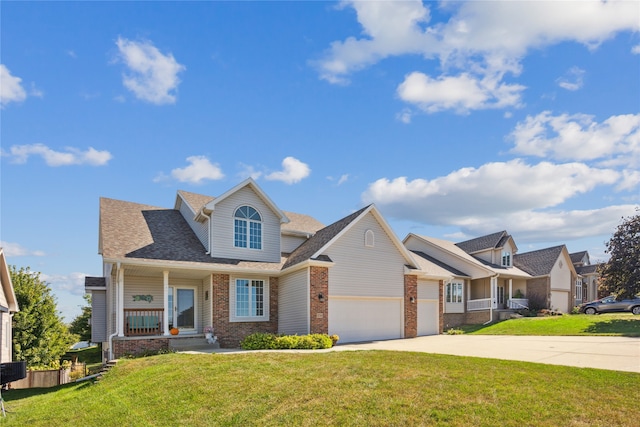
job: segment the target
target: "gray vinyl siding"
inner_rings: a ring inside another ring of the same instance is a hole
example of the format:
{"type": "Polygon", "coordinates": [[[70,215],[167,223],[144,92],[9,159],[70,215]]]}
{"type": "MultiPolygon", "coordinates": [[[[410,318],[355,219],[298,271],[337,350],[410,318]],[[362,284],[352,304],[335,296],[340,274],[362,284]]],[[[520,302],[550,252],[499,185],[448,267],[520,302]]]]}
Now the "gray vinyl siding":
{"type": "Polygon", "coordinates": [[[331,246],[325,253],[334,262],[334,266],[329,270],[329,296],[335,296],[404,297],[404,271],[405,259],[373,215],[370,213],[355,224],[331,246]],[[373,230],[375,238],[375,247],[365,247],[365,234],[366,230],[373,230]]]}
{"type": "Polygon", "coordinates": [[[197,237],[203,245],[208,252],[209,249],[208,220],[201,222],[194,221],[195,216],[193,212],[187,204],[183,200],[180,204],[179,211],[185,219],[190,227],[194,232],[197,237]]]}
{"type": "Polygon", "coordinates": [[[106,291],[99,291],[93,290],[91,296],[91,341],[97,343],[107,341],[107,296],[106,291]]]}
{"type": "Polygon", "coordinates": [[[124,304],[124,309],[142,309],[146,308],[155,309],[162,309],[164,305],[163,294],[163,277],[157,277],[127,276],[125,271],[124,304]],[[143,301],[134,301],[133,296],[136,295],[151,295],[153,299],[151,302],[143,301]]]}
{"type": "Polygon", "coordinates": [[[216,205],[211,217],[212,225],[212,235],[211,256],[267,262],[280,262],[280,220],[269,207],[249,187],[244,187],[216,205]],[[234,214],[236,209],[244,205],[251,206],[258,211],[262,219],[262,249],[236,248],[234,244],[234,214]]]}
{"type": "Polygon", "coordinates": [[[284,334],[296,334],[303,335],[309,333],[310,328],[309,323],[309,288],[308,269],[305,268],[288,275],[280,278],[279,282],[278,301],[278,332],[284,334]]]}
{"type": "Polygon", "coordinates": [[[284,253],[291,253],[298,247],[307,240],[305,237],[300,237],[284,235],[281,238],[281,251],[284,253]]]}

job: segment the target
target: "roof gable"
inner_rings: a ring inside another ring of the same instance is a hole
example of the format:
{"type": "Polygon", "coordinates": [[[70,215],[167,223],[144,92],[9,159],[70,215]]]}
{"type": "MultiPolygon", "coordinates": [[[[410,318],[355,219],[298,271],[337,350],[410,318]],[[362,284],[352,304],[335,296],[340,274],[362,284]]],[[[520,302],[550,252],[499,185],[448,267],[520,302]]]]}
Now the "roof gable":
{"type": "Polygon", "coordinates": [[[392,241],[394,245],[406,260],[408,264],[413,267],[417,266],[409,251],[405,248],[391,229],[375,206],[371,204],[339,220],[320,230],[296,249],[291,255],[283,267],[283,269],[293,266],[307,260],[318,259],[321,255],[332,244],[362,218],[371,213],[375,218],[392,241]]]}
{"type": "Polygon", "coordinates": [[[290,221],[287,217],[256,183],[252,178],[248,178],[248,179],[235,186],[235,187],[229,190],[219,197],[213,199],[204,205],[203,210],[211,212],[211,211],[215,210],[216,205],[222,202],[235,193],[246,187],[251,188],[256,195],[261,198],[264,203],[269,207],[280,220],[281,223],[287,223],[290,221]]]}
{"type": "Polygon", "coordinates": [[[565,252],[568,257],[565,245],[558,246],[542,249],[521,254],[514,255],[514,265],[519,268],[534,276],[543,276],[551,274],[551,272],[558,258],[565,252]]]}

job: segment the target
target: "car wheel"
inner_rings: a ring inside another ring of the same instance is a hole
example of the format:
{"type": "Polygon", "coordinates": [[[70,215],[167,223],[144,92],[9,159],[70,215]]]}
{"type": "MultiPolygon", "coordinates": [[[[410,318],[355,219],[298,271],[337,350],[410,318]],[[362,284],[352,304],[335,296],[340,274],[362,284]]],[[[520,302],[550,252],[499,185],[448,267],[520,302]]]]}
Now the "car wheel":
{"type": "Polygon", "coordinates": [[[640,306],[634,306],[631,310],[631,312],[635,315],[640,315],[640,306]]]}
{"type": "Polygon", "coordinates": [[[592,307],[589,307],[585,309],[585,314],[592,315],[597,313],[596,309],[592,307]]]}

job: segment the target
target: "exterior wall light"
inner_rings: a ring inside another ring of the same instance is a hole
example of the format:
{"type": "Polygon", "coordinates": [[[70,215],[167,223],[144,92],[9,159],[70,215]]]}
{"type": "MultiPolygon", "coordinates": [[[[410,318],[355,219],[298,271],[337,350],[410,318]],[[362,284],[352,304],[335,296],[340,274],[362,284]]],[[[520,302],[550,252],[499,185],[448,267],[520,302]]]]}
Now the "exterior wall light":
{"type": "Polygon", "coordinates": [[[325,301],[325,297],[324,297],[323,293],[319,293],[318,296],[319,302],[323,303],[325,301]]]}
{"type": "Polygon", "coordinates": [[[416,300],[414,296],[412,296],[410,297],[410,301],[413,305],[416,301],[416,300]]]}

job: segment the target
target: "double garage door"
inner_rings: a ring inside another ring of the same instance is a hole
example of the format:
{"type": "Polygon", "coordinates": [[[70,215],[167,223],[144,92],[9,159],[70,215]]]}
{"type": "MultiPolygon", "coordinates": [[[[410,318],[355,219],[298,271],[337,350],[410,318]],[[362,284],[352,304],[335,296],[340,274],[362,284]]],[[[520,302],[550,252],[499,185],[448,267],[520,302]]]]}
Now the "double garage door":
{"type": "MultiPolygon", "coordinates": [[[[329,333],[339,335],[341,343],[403,338],[404,334],[404,317],[403,298],[332,297],[331,297],[329,301],[329,333]]],[[[437,282],[418,282],[417,316],[417,332],[418,336],[438,334],[439,330],[439,317],[438,286],[437,282]]]]}

